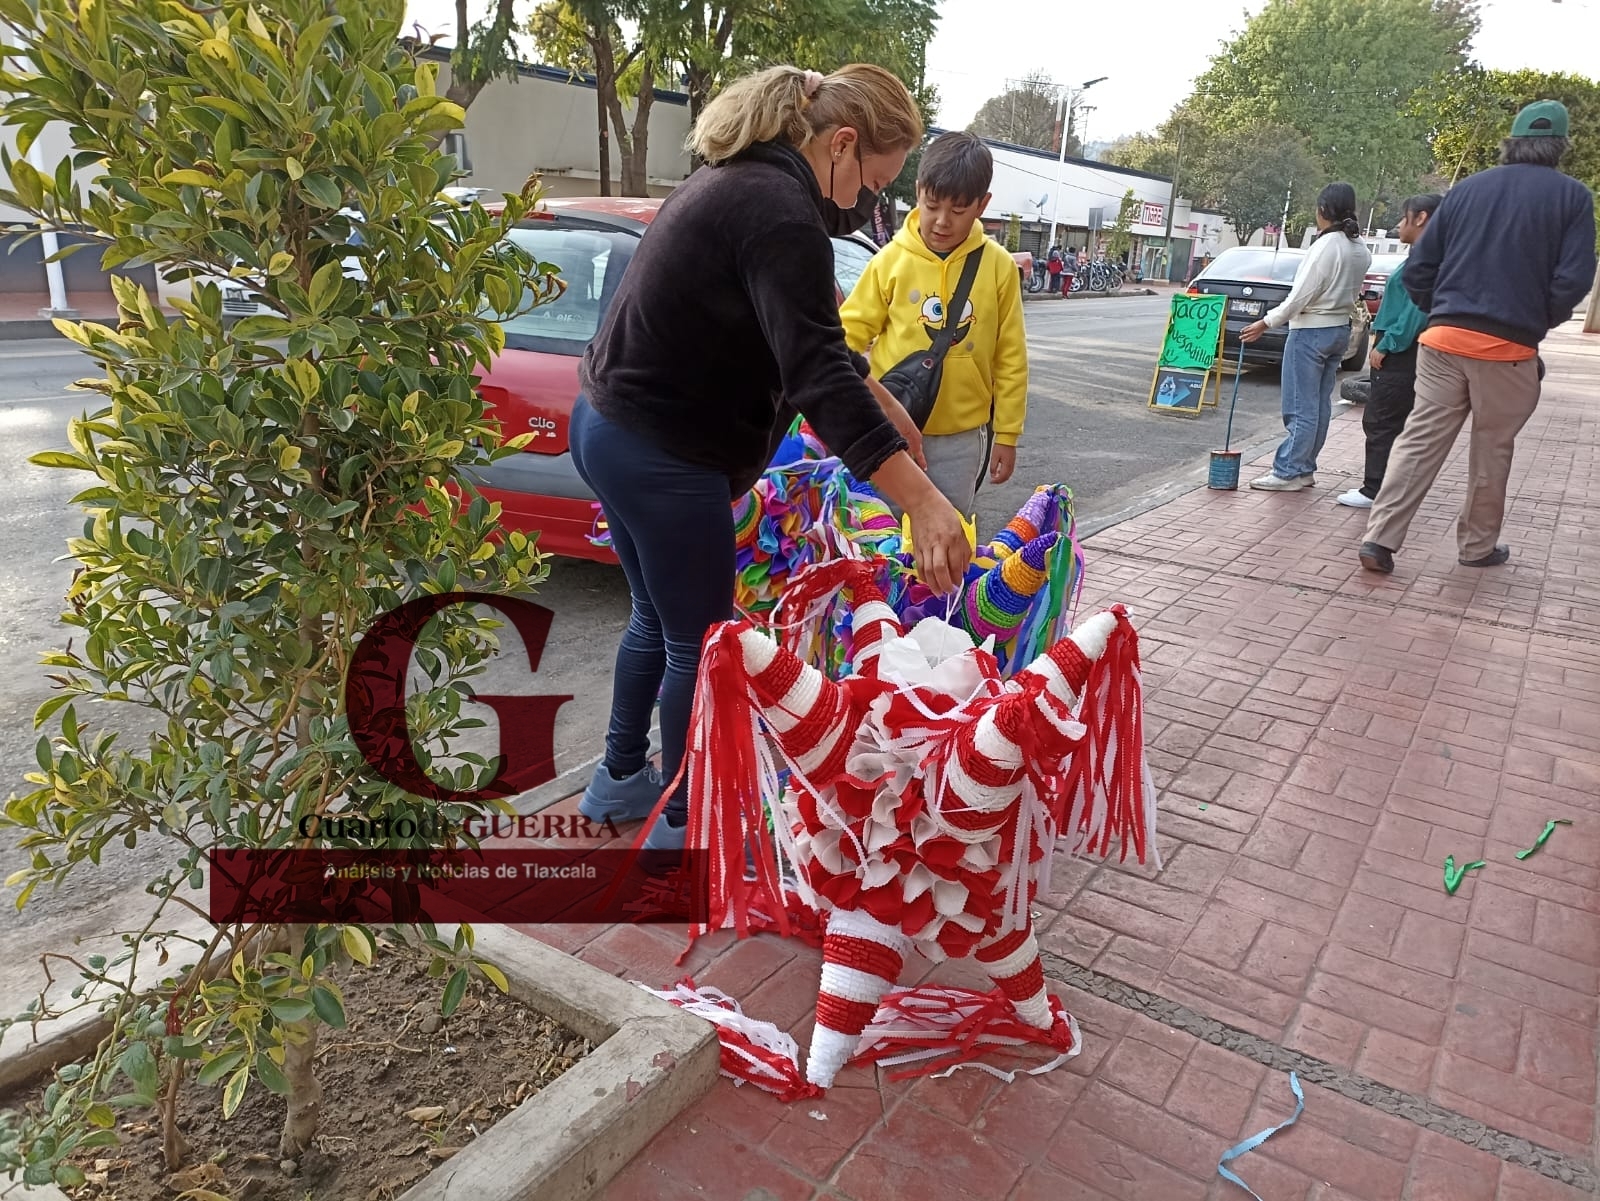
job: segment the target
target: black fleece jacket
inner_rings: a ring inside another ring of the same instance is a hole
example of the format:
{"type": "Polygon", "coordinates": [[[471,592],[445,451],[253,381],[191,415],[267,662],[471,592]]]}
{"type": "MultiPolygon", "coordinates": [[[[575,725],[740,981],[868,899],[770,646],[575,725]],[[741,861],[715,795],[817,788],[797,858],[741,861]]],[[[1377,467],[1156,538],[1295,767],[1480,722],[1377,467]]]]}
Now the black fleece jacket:
{"type": "Polygon", "coordinates": [[[866,480],[906,444],[865,386],[866,361],[848,349],[838,314],[830,239],[821,217],[822,196],[813,172],[798,150],[767,142],[727,164],[698,170],[666,199],[638,247],[600,329],[585,353],[579,376],[585,394],[597,412],[684,460],[726,473],[732,498],[741,495],[757,481],[798,410],[857,478],[866,480]]]}
{"type": "Polygon", "coordinates": [[[1494,167],[1464,180],[1449,191],[1407,258],[1402,283],[1419,308],[1429,314],[1429,326],[1450,326],[1484,333],[1536,349],[1549,331],[1569,319],[1577,303],[1588,293],[1596,270],[1594,200],[1585,185],[1553,168],[1524,164],[1494,167]]]}

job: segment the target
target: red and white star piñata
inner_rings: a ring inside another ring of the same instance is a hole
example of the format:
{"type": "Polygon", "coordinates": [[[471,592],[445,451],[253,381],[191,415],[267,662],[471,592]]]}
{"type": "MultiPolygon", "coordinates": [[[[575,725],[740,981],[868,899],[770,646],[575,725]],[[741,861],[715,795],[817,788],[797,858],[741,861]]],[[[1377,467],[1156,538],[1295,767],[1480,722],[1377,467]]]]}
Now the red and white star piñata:
{"type": "MultiPolygon", "coordinates": [[[[851,594],[854,674],[833,682],[749,621],[715,627],[706,642],[684,770],[689,795],[689,846],[709,848],[709,921],[695,931],[791,929],[796,914],[812,910],[824,918],[823,965],[816,1026],[805,1070],[810,1090],[829,1087],[841,1066],[855,1058],[891,1062],[945,1055],[943,1062],[974,1060],[986,1046],[1041,1042],[1066,1056],[1076,1052],[1076,1026],[1046,990],[1029,908],[1047,877],[1058,838],[1075,854],[1156,856],[1154,793],[1145,762],[1137,637],[1121,605],[1093,616],[1008,681],[992,655],[969,635],[933,617],[904,631],[874,583],[874,563],[856,560],[820,564],[792,580],[783,608],[814,612],[842,590],[851,594]],[[972,957],[998,986],[994,994],[926,987],[888,998],[912,947],[933,960],[972,957]],[[781,789],[773,746],[790,773],[781,789]]],[[[807,621],[803,616],[778,635],[799,647],[807,621]]],[[[776,1090],[797,1096],[807,1085],[796,1080],[776,1090]]]]}

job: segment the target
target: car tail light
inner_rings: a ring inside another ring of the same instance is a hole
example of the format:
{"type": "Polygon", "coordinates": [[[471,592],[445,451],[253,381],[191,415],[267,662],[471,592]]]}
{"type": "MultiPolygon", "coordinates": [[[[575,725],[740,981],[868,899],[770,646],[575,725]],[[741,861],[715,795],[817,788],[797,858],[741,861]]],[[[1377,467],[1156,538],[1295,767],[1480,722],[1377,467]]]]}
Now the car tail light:
{"type": "Polygon", "coordinates": [[[1199,288],[1192,286],[1186,289],[1186,295],[1193,296],[1198,296],[1203,294],[1199,288]]]}

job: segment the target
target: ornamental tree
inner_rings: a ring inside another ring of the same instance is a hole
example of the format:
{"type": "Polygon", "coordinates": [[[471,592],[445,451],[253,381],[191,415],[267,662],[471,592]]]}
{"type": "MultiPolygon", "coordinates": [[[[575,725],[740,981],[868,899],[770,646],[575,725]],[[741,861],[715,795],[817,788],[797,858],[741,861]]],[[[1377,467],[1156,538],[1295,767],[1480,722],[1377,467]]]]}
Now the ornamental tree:
{"type": "MultiPolygon", "coordinates": [[[[295,847],[299,819],[314,813],[421,819],[420,800],[370,771],[351,736],[343,695],[354,648],[375,617],[423,594],[523,592],[542,576],[542,559],[528,537],[498,532],[498,510],[461,480],[460,469],[516,452],[530,435],[504,441],[472,378],[504,345],[498,321],[559,294],[558,280],[503,236],[535,199],[532,184],[495,214],[437,199],[459,170],[436,142],[463,122],[462,108],[436,93],[434,69],[400,48],[404,0],[224,0],[198,9],[170,0],[0,0],[8,36],[0,82],[18,153],[0,155],[10,182],[0,200],[100,241],[106,267],[155,265],[169,280],[195,280],[193,300],[169,300],[174,316],[129,280],[115,280],[118,325],[56,323],[101,369],[79,385],[95,399],[65,433],[70,449],[40,453],[33,462],[81,474],[84,530],[67,548],[78,564],[63,616],[73,640],[46,658],[59,691],[38,710],[38,770],[2,814],[32,860],[9,879],[20,908],[40,889],[98,864],[108,846],[154,840],[171,855],[150,888],[152,913],[117,960],[86,958],[81,1002],[106,1005],[113,1030],[86,1064],[61,1072],[38,1115],[0,1134],[0,1173],[22,1167],[29,1182],[82,1183],[68,1156],[114,1142],[119,1107],[158,1105],[169,1166],[185,1158],[174,1102],[187,1071],[218,1087],[226,1116],[257,1083],[288,1098],[282,1153],[296,1156],[314,1135],[321,1094],[312,1068],[320,1027],[344,1021],[339,978],[350,962],[371,962],[375,932],[351,924],[214,926],[191,946],[159,945],[176,908],[203,915],[209,849],[295,847]],[[90,722],[83,701],[142,710],[154,732],[136,745],[90,722]],[[52,121],[69,127],[74,156],[39,172],[21,158],[52,121]],[[247,287],[269,311],[224,328],[218,275],[247,287]],[[174,973],[156,987],[130,987],[132,967],[158,956],[174,973]]],[[[432,620],[413,659],[423,678],[404,709],[418,759],[439,782],[467,792],[492,776],[496,765],[450,748],[472,726],[470,679],[493,653],[495,622],[460,604],[432,620]]],[[[460,1000],[473,959],[469,929],[448,943],[423,929],[448,1009],[460,1000]]],[[[429,806],[454,826],[498,801],[429,806]]]]}

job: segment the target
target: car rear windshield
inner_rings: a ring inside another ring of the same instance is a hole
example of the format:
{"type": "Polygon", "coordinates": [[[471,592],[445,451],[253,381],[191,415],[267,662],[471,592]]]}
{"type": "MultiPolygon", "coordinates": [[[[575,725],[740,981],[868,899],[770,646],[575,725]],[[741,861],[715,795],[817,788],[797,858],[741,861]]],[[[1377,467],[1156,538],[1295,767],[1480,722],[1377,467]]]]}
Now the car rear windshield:
{"type": "Polygon", "coordinates": [[[874,251],[850,239],[844,238],[833,238],[835,275],[840,291],[848,298],[851,294],[874,255],[874,251]]]}
{"type": "Polygon", "coordinates": [[[538,261],[556,266],[566,289],[560,298],[523,313],[504,324],[507,348],[579,356],[596,333],[638,238],[621,231],[541,223],[512,229],[509,238],[538,261]]]}
{"type": "Polygon", "coordinates": [[[1275,252],[1269,248],[1232,248],[1222,253],[1203,273],[1203,278],[1223,281],[1240,280],[1269,280],[1286,284],[1292,284],[1302,256],[1292,253],[1275,252]]]}

